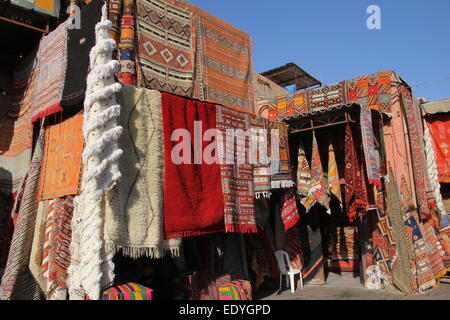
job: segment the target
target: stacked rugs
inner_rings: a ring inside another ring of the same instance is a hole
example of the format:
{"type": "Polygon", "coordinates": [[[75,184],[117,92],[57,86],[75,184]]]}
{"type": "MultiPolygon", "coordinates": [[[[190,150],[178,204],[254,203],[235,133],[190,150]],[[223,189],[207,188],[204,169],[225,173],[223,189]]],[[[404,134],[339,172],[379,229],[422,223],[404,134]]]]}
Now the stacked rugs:
{"type": "Polygon", "coordinates": [[[359,249],[358,240],[357,227],[353,226],[334,226],[330,231],[331,260],[329,266],[332,269],[340,271],[359,271],[359,249]]]}
{"type": "Polygon", "coordinates": [[[249,281],[241,280],[236,280],[229,283],[222,285],[218,288],[220,297],[220,300],[252,300],[252,289],[251,285],[249,281]]]}
{"type": "Polygon", "coordinates": [[[135,283],[128,283],[112,287],[104,291],[102,294],[101,300],[152,300],[152,289],[143,286],[135,283]]]}
{"type": "MultiPolygon", "coordinates": [[[[252,44],[251,37],[221,20],[186,2],[173,0],[138,0],[136,4],[137,8],[137,62],[138,85],[152,89],[198,99],[212,103],[216,103],[253,112],[254,97],[252,55],[252,44]]],[[[120,15],[120,4],[114,4],[112,17],[115,30],[119,28],[118,20],[120,15]]],[[[112,37],[117,39],[117,30],[113,31],[112,37]]]]}

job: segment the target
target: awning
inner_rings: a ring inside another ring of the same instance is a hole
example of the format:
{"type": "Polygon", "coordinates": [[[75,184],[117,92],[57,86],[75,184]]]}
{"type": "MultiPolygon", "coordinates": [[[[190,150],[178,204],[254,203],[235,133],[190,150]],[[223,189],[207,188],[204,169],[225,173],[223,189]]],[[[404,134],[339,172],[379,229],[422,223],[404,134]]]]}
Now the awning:
{"type": "Polygon", "coordinates": [[[421,106],[422,109],[424,114],[429,115],[440,113],[446,113],[450,112],[450,98],[446,98],[446,99],[439,100],[423,103],[421,106]]]}

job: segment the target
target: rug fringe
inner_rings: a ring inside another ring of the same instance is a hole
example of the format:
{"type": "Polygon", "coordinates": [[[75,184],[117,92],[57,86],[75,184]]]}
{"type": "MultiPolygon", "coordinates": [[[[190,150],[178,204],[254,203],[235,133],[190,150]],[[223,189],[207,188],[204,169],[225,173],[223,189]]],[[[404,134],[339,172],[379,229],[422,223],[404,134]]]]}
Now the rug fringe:
{"type": "Polygon", "coordinates": [[[141,257],[146,257],[152,259],[159,259],[165,256],[165,254],[170,253],[172,257],[178,257],[180,254],[178,247],[170,247],[164,248],[162,244],[161,247],[148,247],[126,246],[122,246],[107,242],[106,245],[107,250],[110,250],[114,254],[121,252],[124,256],[129,257],[135,260],[141,257]]]}
{"type": "Polygon", "coordinates": [[[290,188],[294,186],[294,182],[291,180],[277,180],[275,181],[271,181],[271,189],[279,189],[290,188]]]}
{"type": "Polygon", "coordinates": [[[270,199],[271,195],[271,194],[270,190],[269,192],[265,191],[267,192],[255,192],[255,198],[257,199],[261,199],[261,197],[266,199],[270,199]]]}

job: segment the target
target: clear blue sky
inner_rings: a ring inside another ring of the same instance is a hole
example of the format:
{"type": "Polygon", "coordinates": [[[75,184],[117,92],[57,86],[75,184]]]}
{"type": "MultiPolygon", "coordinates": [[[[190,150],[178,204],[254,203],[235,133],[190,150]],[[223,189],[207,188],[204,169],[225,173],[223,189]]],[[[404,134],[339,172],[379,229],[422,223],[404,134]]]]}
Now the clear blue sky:
{"type": "MultiPolygon", "coordinates": [[[[329,84],[384,70],[394,70],[399,74],[411,85],[432,81],[438,79],[450,77],[450,0],[314,0],[310,1],[298,0],[228,0],[224,1],[212,0],[190,0],[193,4],[250,34],[253,38],[254,67],[256,72],[262,72],[289,62],[294,62],[325,84],[329,84]],[[366,12],[367,7],[372,4],[381,7],[382,30],[369,30],[366,26],[366,21],[369,16],[366,12]]],[[[414,88],[415,95],[431,100],[450,97],[450,80],[414,88]]]]}

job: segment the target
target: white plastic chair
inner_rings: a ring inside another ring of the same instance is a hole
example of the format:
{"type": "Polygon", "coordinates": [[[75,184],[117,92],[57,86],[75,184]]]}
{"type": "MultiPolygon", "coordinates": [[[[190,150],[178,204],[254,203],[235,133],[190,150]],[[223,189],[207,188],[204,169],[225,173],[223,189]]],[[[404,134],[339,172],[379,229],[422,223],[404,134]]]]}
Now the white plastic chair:
{"type": "Polygon", "coordinates": [[[289,256],[286,252],[282,250],[277,250],[275,254],[278,264],[280,271],[280,290],[279,288],[280,292],[282,288],[282,280],[283,276],[286,276],[286,286],[289,287],[289,279],[290,281],[291,294],[295,292],[295,284],[294,279],[296,274],[299,274],[301,287],[303,290],[303,281],[302,277],[301,270],[295,269],[292,268],[291,263],[289,256]],[[289,268],[289,270],[286,269],[286,264],[289,268]]]}

